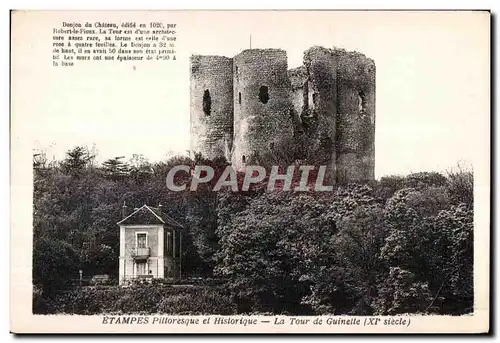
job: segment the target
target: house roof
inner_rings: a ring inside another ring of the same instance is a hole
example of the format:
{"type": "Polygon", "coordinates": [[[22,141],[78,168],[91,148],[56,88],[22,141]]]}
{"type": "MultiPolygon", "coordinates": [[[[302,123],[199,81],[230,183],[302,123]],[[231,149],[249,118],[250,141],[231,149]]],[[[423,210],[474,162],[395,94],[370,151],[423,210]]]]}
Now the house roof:
{"type": "Polygon", "coordinates": [[[167,215],[159,210],[159,208],[144,205],[141,207],[136,209],[129,215],[117,223],[117,225],[130,225],[137,224],[141,225],[154,224],[162,224],[173,227],[182,228],[184,227],[172,218],[167,215]]]}

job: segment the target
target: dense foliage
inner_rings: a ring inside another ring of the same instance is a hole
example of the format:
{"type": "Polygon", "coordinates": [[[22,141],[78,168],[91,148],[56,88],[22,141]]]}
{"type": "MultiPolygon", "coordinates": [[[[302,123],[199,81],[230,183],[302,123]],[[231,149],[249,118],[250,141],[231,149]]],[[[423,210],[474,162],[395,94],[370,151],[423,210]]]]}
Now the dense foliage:
{"type": "Polygon", "coordinates": [[[463,171],[457,186],[457,174],[448,178],[436,173],[419,173],[405,177],[385,178],[370,185],[348,185],[338,187],[333,194],[263,192],[258,194],[225,193],[220,196],[218,231],[220,237],[216,272],[227,279],[232,298],[241,311],[268,311],[276,313],[355,314],[437,313],[462,314],[473,311],[473,183],[464,188],[464,179],[471,181],[472,174],[463,171]]]}
{"type": "Polygon", "coordinates": [[[105,287],[88,287],[56,293],[49,297],[44,298],[36,304],[36,312],[41,313],[61,313],[87,315],[106,313],[113,314],[149,314],[153,313],[162,314],[197,315],[212,313],[227,315],[235,313],[235,306],[231,302],[223,287],[190,286],[179,286],[175,287],[159,284],[143,284],[125,288],[117,286],[105,287]]]}
{"type": "MultiPolygon", "coordinates": [[[[473,311],[473,172],[463,170],[443,175],[436,173],[418,173],[405,176],[391,176],[366,184],[339,185],[333,192],[314,193],[272,192],[256,187],[247,192],[211,191],[212,184],[207,184],[197,192],[172,192],[167,189],[165,180],[168,172],[174,165],[212,165],[216,171],[226,166],[225,160],[207,161],[200,158],[174,157],[163,162],[151,163],[139,155],[127,161],[120,156],[97,165],[94,152],[79,146],[68,152],[65,160],[49,162],[37,155],[34,162],[34,219],[33,256],[34,310],[38,313],[73,313],[90,314],[104,312],[131,313],[141,312],[156,313],[228,314],[232,313],[357,314],[440,313],[459,315],[473,311]],[[158,283],[129,288],[107,287],[71,288],[71,280],[77,278],[79,269],[88,277],[97,274],[108,274],[115,280],[118,272],[119,232],[117,225],[124,201],[130,207],[163,204],[166,212],[186,227],[188,239],[183,240],[183,275],[215,276],[224,282],[223,286],[177,288],[158,283]]],[[[188,182],[191,176],[180,172],[176,183],[188,182]]]]}

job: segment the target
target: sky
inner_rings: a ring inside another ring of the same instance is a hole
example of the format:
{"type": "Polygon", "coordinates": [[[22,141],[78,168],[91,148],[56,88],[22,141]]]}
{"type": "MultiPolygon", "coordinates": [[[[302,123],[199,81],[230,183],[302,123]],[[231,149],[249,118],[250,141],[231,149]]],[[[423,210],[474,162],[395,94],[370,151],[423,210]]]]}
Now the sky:
{"type": "Polygon", "coordinates": [[[287,51],[289,69],[301,65],[304,51],[313,46],[336,47],[359,51],[376,62],[376,104],[375,177],[423,171],[446,171],[460,164],[475,167],[489,158],[490,75],[489,16],[482,12],[358,12],[306,11],[192,12],[141,13],[82,12],[77,14],[41,12],[20,14],[13,22],[12,139],[22,141],[26,149],[47,151],[48,157],[63,158],[66,151],[78,145],[96,146],[101,161],[118,156],[130,157],[139,153],[154,162],[178,153],[185,154],[189,147],[189,55],[194,54],[233,56],[249,47],[251,34],[253,48],[280,48],[287,51]],[[150,21],[154,19],[178,24],[177,60],[152,62],[81,62],[73,67],[52,67],[52,28],[59,28],[62,21],[70,18],[74,21],[123,20],[150,21]],[[38,24],[35,31],[32,25],[35,20],[38,24]]]}

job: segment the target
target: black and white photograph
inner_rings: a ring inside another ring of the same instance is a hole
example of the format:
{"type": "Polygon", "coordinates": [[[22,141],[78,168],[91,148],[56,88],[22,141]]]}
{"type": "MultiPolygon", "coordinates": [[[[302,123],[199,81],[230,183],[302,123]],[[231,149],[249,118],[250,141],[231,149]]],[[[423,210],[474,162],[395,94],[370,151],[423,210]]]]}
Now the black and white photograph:
{"type": "Polygon", "coordinates": [[[419,332],[488,332],[489,304],[490,152],[490,12],[480,11],[41,11],[12,11],[11,213],[11,299],[17,297],[24,304],[11,311],[16,332],[204,332],[306,333],[419,332]],[[16,238],[23,248],[13,249],[16,238]]]}

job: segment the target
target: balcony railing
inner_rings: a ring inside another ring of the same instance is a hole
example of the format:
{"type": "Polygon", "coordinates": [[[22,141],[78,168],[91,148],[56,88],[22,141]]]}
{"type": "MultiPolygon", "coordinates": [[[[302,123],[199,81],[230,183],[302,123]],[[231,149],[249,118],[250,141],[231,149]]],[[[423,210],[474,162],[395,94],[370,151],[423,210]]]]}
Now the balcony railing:
{"type": "Polygon", "coordinates": [[[150,254],[150,248],[148,247],[138,247],[132,249],[132,257],[137,260],[143,260],[149,258],[150,254]]]}

